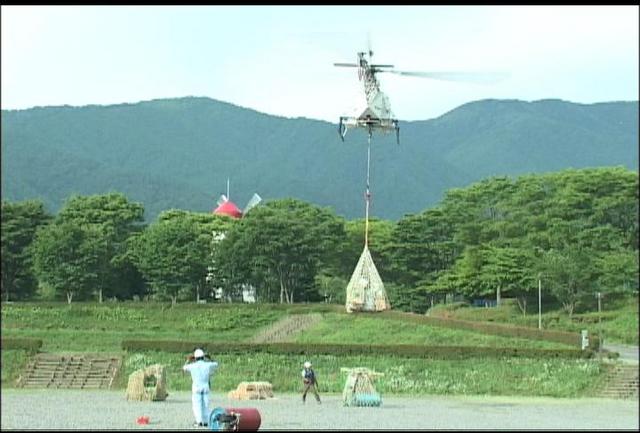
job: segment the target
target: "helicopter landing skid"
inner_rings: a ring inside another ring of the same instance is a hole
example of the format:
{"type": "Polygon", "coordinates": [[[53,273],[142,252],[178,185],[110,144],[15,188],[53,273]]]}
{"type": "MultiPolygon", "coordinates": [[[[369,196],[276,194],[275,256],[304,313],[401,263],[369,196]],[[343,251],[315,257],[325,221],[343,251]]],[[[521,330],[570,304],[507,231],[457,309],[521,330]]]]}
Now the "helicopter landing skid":
{"type": "Polygon", "coordinates": [[[349,128],[358,128],[356,127],[366,128],[370,136],[374,130],[377,130],[387,134],[389,132],[394,129],[396,133],[397,144],[399,145],[399,125],[397,119],[385,119],[387,120],[375,119],[370,117],[364,118],[360,118],[341,116],[339,120],[338,131],[342,141],[344,142],[344,138],[349,128]]]}

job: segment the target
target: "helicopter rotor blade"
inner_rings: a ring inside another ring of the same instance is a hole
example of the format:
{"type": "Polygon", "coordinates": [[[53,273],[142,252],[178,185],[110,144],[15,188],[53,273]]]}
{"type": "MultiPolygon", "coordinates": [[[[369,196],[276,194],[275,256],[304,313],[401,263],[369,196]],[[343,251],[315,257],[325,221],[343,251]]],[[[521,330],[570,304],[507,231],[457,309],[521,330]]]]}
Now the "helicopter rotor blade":
{"type": "Polygon", "coordinates": [[[360,65],[353,63],[334,63],[334,66],[343,67],[357,67],[360,65]]]}
{"type": "Polygon", "coordinates": [[[254,193],[254,194],[249,201],[245,207],[242,211],[242,214],[246,216],[247,212],[253,208],[262,201],[262,198],[256,193],[254,193]]]}
{"type": "Polygon", "coordinates": [[[217,205],[219,206],[228,201],[228,197],[224,194],[221,194],[220,198],[217,201],[217,205]]]}
{"type": "Polygon", "coordinates": [[[384,70],[380,72],[388,72],[400,75],[409,76],[428,78],[446,81],[469,82],[475,83],[490,84],[499,82],[507,78],[509,74],[498,72],[419,72],[390,70],[384,70]]]}

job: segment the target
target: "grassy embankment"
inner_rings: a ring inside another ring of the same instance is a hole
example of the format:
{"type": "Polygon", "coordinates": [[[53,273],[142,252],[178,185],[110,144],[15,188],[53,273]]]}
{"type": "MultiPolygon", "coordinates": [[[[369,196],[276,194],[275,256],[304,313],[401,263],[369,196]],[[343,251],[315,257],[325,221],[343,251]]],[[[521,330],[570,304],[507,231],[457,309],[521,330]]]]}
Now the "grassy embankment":
{"type": "MultiPolygon", "coordinates": [[[[27,337],[44,339],[43,352],[87,352],[122,353],[126,362],[119,386],[126,386],[127,375],[139,368],[158,362],[167,366],[169,390],[189,390],[190,379],[180,371],[186,354],[152,352],[123,354],[120,343],[123,339],[148,339],[202,341],[246,341],[257,332],[290,313],[321,312],[325,318],[311,329],[291,338],[295,341],[309,343],[357,343],[390,344],[407,343],[437,345],[543,348],[567,347],[556,343],[502,337],[386,319],[376,315],[347,315],[341,307],[322,304],[285,306],[273,305],[208,305],[180,304],[173,309],[164,304],[123,303],[110,305],[82,304],[32,304],[2,305],[2,337],[27,337]]],[[[491,359],[479,358],[448,361],[401,358],[390,356],[337,356],[321,355],[313,358],[323,392],[341,392],[346,378],[339,368],[365,366],[386,374],[377,383],[378,390],[383,393],[406,394],[473,394],[572,397],[590,394],[602,376],[603,367],[596,360],[530,359],[491,359]]],[[[214,382],[214,389],[225,392],[235,388],[240,381],[265,380],[272,383],[276,392],[297,392],[300,386],[299,371],[305,357],[268,354],[237,355],[213,354],[221,365],[214,382]]],[[[2,351],[3,386],[11,386],[27,357],[22,351],[2,351]]]]}
{"type": "MultiPolygon", "coordinates": [[[[602,336],[606,342],[634,345],[639,345],[639,309],[638,296],[618,299],[605,302],[601,313],[591,312],[574,313],[571,317],[559,308],[544,312],[544,306],[541,320],[543,329],[579,332],[584,329],[602,336]]],[[[510,302],[502,306],[493,308],[479,308],[460,303],[437,305],[429,311],[432,317],[445,317],[454,319],[474,321],[488,321],[496,323],[506,323],[520,326],[537,327],[538,323],[537,305],[529,307],[528,315],[523,315],[517,305],[510,302]]]]}

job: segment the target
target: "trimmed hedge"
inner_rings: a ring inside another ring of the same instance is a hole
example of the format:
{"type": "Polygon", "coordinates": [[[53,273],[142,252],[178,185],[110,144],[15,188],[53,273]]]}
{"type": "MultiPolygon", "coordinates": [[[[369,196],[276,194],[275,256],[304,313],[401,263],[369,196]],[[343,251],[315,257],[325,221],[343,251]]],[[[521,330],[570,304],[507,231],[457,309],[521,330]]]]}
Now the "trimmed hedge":
{"type": "MultiPolygon", "coordinates": [[[[409,320],[418,323],[456,329],[460,329],[474,331],[494,335],[540,340],[551,341],[557,342],[581,348],[582,342],[581,333],[562,331],[540,330],[536,328],[486,322],[468,321],[464,320],[425,316],[413,313],[409,313],[394,311],[384,311],[380,313],[387,318],[402,320],[409,320]]],[[[600,341],[599,336],[589,333],[589,348],[596,351],[600,346],[600,341]]]]}
{"type": "Polygon", "coordinates": [[[19,338],[3,338],[0,340],[1,350],[25,350],[34,353],[38,351],[42,347],[43,343],[42,339],[19,338]]]}
{"type": "Polygon", "coordinates": [[[272,343],[222,343],[177,341],[167,340],[124,340],[121,347],[127,351],[157,351],[190,353],[197,347],[203,348],[209,353],[249,353],[262,352],[278,354],[312,355],[319,354],[325,354],[341,356],[348,355],[375,355],[382,354],[403,357],[437,359],[462,359],[480,357],[492,357],[496,358],[507,357],[540,358],[590,358],[593,354],[592,350],[562,349],[534,349],[450,346],[398,345],[337,344],[272,343]]]}

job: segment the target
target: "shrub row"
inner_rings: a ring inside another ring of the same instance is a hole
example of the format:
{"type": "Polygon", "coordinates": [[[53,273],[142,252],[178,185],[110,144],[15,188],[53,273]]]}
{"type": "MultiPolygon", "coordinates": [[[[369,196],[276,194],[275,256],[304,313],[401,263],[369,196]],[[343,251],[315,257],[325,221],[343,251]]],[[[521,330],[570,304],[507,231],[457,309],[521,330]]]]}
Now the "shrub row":
{"type": "Polygon", "coordinates": [[[29,352],[35,353],[42,347],[43,343],[42,339],[19,338],[3,338],[0,340],[1,350],[25,350],[29,352]]]}
{"type": "MultiPolygon", "coordinates": [[[[467,330],[480,332],[493,335],[550,341],[557,342],[581,348],[582,342],[581,333],[563,331],[541,330],[535,328],[504,324],[470,321],[455,319],[425,316],[411,313],[406,313],[394,311],[386,311],[381,313],[386,317],[395,319],[408,320],[418,323],[450,328],[467,330]]],[[[589,333],[589,348],[596,351],[600,345],[600,341],[599,336],[589,333]]]]}
{"type": "Polygon", "coordinates": [[[127,351],[155,351],[191,353],[197,346],[212,354],[229,353],[254,353],[258,352],[278,354],[307,355],[316,355],[320,354],[341,356],[354,355],[390,355],[413,358],[444,359],[461,359],[483,357],[491,357],[495,358],[510,357],[537,358],[590,358],[593,354],[592,350],[562,349],[536,349],[448,346],[400,345],[335,344],[275,343],[224,343],[153,340],[124,340],[121,347],[127,351]]]}

